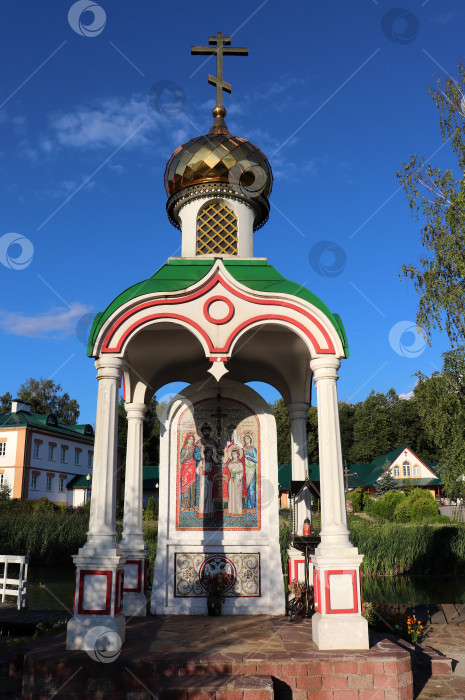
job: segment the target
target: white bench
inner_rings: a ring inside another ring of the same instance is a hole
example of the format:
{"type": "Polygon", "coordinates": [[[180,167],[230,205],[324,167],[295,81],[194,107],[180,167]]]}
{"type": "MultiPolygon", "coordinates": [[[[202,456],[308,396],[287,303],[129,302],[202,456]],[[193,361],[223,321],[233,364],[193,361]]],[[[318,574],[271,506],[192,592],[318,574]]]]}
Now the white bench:
{"type": "Polygon", "coordinates": [[[5,602],[5,596],[12,596],[17,597],[17,609],[19,610],[26,605],[27,580],[29,556],[0,555],[0,588],[1,602],[5,602]],[[8,578],[8,566],[11,564],[19,565],[19,578],[8,578]],[[3,564],[3,572],[1,569],[3,564]]]}

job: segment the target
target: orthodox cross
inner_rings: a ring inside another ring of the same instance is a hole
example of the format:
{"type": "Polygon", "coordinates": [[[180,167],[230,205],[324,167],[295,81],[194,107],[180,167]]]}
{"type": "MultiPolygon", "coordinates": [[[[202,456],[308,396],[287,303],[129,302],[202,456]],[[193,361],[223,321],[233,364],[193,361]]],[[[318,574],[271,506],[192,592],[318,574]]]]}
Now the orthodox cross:
{"type": "Polygon", "coordinates": [[[231,85],[223,80],[223,57],[225,53],[227,55],[248,56],[248,48],[244,47],[233,47],[229,46],[232,38],[224,36],[222,32],[218,32],[216,36],[209,36],[209,46],[191,46],[191,55],[216,55],[217,59],[217,67],[216,76],[208,75],[208,83],[216,86],[216,106],[223,107],[223,89],[231,94],[231,85]]]}
{"type": "Polygon", "coordinates": [[[347,494],[349,487],[349,475],[353,477],[357,477],[358,473],[354,472],[350,473],[350,467],[347,462],[346,463],[344,459],[345,466],[344,467],[345,487],[345,490],[347,494]]]}
{"type": "Polygon", "coordinates": [[[218,392],[217,397],[217,406],[215,410],[210,414],[212,418],[216,418],[216,426],[218,441],[222,440],[221,439],[222,427],[222,418],[226,418],[229,414],[222,412],[221,407],[221,396],[218,392]]]}

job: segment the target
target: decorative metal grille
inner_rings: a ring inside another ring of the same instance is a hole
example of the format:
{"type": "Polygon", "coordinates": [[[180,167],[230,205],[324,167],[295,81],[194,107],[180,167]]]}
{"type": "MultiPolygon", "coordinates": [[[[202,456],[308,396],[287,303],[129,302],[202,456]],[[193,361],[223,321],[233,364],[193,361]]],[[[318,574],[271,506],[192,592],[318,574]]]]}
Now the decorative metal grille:
{"type": "Polygon", "coordinates": [[[233,211],[221,202],[213,202],[205,205],[199,213],[197,220],[197,238],[196,251],[198,255],[215,254],[226,254],[237,255],[238,251],[238,239],[237,235],[238,229],[237,218],[233,211]]]}

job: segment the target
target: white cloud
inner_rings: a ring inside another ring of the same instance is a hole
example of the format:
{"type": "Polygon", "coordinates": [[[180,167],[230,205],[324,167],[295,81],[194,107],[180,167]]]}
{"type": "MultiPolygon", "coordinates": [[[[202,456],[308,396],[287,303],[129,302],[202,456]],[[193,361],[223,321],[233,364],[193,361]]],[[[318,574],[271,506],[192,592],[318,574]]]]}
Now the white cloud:
{"type": "Polygon", "coordinates": [[[414,396],[414,394],[413,390],[411,391],[406,393],[402,393],[398,395],[400,399],[408,400],[414,396]]]}
{"type": "Polygon", "coordinates": [[[68,309],[61,307],[54,308],[47,312],[34,315],[28,316],[20,312],[0,311],[0,327],[8,334],[21,336],[52,339],[61,339],[76,333],[76,323],[83,315],[88,313],[92,308],[79,302],[73,302],[68,309]]]}
{"type": "Polygon", "coordinates": [[[157,113],[150,107],[145,99],[139,96],[133,96],[128,102],[118,98],[109,98],[103,101],[97,106],[92,107],[84,106],[78,108],[73,112],[62,113],[53,115],[50,120],[51,132],[42,142],[42,147],[50,152],[53,144],[66,147],[83,148],[116,148],[132,135],[128,145],[139,146],[148,142],[150,133],[159,130],[163,121],[169,119],[157,113]]]}

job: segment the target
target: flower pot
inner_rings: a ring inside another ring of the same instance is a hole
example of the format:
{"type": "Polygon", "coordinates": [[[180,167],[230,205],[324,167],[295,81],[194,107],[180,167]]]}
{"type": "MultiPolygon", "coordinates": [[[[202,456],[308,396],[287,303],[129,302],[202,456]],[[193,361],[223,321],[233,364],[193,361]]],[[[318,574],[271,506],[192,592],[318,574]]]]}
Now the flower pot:
{"type": "Polygon", "coordinates": [[[209,616],[221,616],[221,604],[222,602],[221,595],[210,593],[207,599],[207,608],[209,616]]]}

